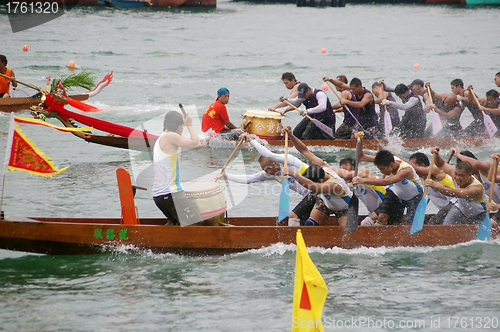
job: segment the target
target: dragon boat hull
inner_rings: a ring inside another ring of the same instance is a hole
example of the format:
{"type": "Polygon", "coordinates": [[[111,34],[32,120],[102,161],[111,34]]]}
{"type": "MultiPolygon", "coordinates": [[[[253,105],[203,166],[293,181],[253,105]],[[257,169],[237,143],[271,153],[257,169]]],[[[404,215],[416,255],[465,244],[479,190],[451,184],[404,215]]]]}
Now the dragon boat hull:
{"type": "MultiPolygon", "coordinates": [[[[438,146],[444,149],[448,149],[452,147],[467,148],[480,147],[488,144],[492,144],[497,140],[486,137],[476,136],[478,137],[432,138],[421,138],[399,139],[396,141],[392,141],[385,139],[367,139],[363,140],[363,148],[369,150],[378,150],[396,145],[399,145],[405,148],[418,148],[438,146]]],[[[107,136],[91,135],[84,138],[87,142],[121,148],[142,151],[149,151],[154,146],[155,140],[150,138],[148,140],[141,138],[128,138],[116,136],[107,136]]],[[[335,140],[308,140],[302,141],[308,146],[327,146],[347,148],[356,148],[356,140],[352,139],[337,139],[335,140]]],[[[284,146],[284,140],[267,140],[268,144],[272,146],[284,146]]],[[[235,148],[236,141],[234,145],[226,144],[219,144],[214,146],[223,146],[229,148],[235,148]]],[[[293,146],[293,142],[289,142],[289,146],[293,146]]],[[[209,141],[208,146],[214,147],[209,141]]]]}
{"type": "MultiPolygon", "coordinates": [[[[31,106],[35,106],[40,104],[42,98],[26,97],[13,97],[11,98],[0,98],[0,112],[10,113],[13,112],[18,112],[24,110],[29,110],[31,106]]],[[[68,97],[79,101],[83,101],[89,99],[89,94],[79,94],[77,95],[72,95],[68,97]]]]}
{"type": "MultiPolygon", "coordinates": [[[[66,255],[99,253],[121,246],[129,246],[139,249],[190,255],[203,255],[224,254],[262,248],[278,243],[294,244],[296,232],[299,227],[275,226],[276,217],[249,217],[229,218],[229,226],[212,227],[208,226],[164,226],[166,219],[141,219],[139,225],[129,225],[121,224],[119,219],[77,218],[30,218],[8,217],[0,222],[0,249],[12,250],[48,254],[62,254],[66,255]]],[[[300,227],[308,246],[349,248],[367,247],[432,246],[445,246],[468,242],[476,239],[478,225],[425,225],[421,231],[410,236],[410,225],[384,226],[360,226],[357,231],[346,235],[343,228],[334,225],[334,217],[325,226],[311,227],[300,227]]],[[[493,226],[491,239],[500,239],[500,226],[493,226]]]]}

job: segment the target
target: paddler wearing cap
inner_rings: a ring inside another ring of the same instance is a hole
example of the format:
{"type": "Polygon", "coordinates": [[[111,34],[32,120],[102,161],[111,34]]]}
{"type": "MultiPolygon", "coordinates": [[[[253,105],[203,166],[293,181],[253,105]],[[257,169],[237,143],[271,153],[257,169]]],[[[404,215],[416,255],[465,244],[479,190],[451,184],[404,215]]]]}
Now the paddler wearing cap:
{"type": "MultiPolygon", "coordinates": [[[[325,92],[320,89],[310,88],[307,83],[300,83],[298,87],[298,97],[291,99],[287,99],[288,102],[298,107],[300,104],[304,104],[307,110],[300,110],[301,115],[308,115],[312,118],[317,120],[329,127],[335,132],[335,115],[329,99],[328,98],[325,92]]],[[[300,121],[294,129],[293,134],[298,138],[303,140],[326,139],[333,139],[309,119],[306,117],[300,121]]],[[[289,107],[280,113],[283,114],[294,109],[295,108],[289,107]]]]}
{"type": "Polygon", "coordinates": [[[217,90],[217,100],[209,106],[204,113],[202,119],[202,132],[206,133],[211,130],[217,134],[221,134],[225,139],[232,140],[238,139],[242,131],[239,127],[235,126],[229,119],[226,106],[229,101],[230,92],[227,88],[223,87],[217,90]]]}
{"type": "Polygon", "coordinates": [[[154,167],[153,198],[157,206],[169,220],[167,224],[182,225],[187,225],[202,221],[201,220],[199,213],[195,207],[188,201],[184,194],[183,188],[180,182],[180,171],[179,163],[181,152],[181,148],[192,149],[200,147],[200,143],[199,138],[192,124],[192,119],[187,112],[184,116],[174,110],[172,110],[166,113],[163,126],[164,130],[154,145],[153,155],[154,167]],[[184,124],[190,133],[190,138],[182,136],[184,124]]]}

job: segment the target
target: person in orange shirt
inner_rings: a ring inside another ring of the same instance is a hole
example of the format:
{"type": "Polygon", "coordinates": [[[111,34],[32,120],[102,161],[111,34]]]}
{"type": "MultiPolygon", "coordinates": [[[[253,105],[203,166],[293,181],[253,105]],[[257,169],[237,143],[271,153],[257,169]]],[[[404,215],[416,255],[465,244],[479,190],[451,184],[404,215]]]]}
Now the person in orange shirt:
{"type": "Polygon", "coordinates": [[[2,74],[10,77],[14,80],[12,80],[2,77],[0,77],[0,98],[9,98],[10,96],[9,91],[10,93],[10,85],[12,81],[12,83],[13,88],[17,87],[17,81],[16,83],[14,72],[10,69],[6,67],[7,63],[7,59],[5,55],[0,55],[0,74],[2,74]]]}
{"type": "Polygon", "coordinates": [[[217,91],[218,96],[215,102],[210,105],[203,114],[202,121],[202,133],[211,130],[217,134],[222,134],[225,139],[238,139],[240,133],[242,132],[240,128],[236,126],[230,121],[227,113],[227,109],[225,105],[229,102],[230,91],[224,87],[217,91]]]}

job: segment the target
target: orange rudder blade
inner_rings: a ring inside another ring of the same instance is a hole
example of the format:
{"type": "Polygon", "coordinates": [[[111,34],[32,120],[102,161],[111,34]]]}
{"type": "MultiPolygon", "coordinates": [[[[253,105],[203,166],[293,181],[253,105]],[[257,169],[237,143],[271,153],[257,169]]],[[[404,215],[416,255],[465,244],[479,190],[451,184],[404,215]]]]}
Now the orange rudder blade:
{"type": "Polygon", "coordinates": [[[131,181],[130,175],[128,171],[122,168],[118,168],[116,171],[120,198],[122,215],[122,224],[139,224],[139,222],[134,201],[133,189],[131,181]]]}

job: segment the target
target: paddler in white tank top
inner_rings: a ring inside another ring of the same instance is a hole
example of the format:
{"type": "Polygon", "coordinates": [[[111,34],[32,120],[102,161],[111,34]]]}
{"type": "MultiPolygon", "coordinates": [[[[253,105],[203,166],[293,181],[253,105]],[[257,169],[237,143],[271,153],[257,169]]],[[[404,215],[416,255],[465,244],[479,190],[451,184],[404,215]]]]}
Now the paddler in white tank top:
{"type": "MultiPolygon", "coordinates": [[[[401,222],[404,213],[406,209],[405,223],[410,224],[413,220],[416,208],[422,196],[423,189],[417,174],[411,165],[392,155],[392,153],[386,150],[380,150],[376,156],[364,155],[361,147],[359,159],[362,161],[373,162],[385,177],[381,179],[365,178],[358,176],[353,179],[353,184],[367,184],[381,186],[386,186],[386,193],[378,209],[378,219],[376,225],[396,224],[401,222]]],[[[361,133],[358,133],[354,136],[358,137],[361,133]]]]}
{"type": "MultiPolygon", "coordinates": [[[[348,185],[354,176],[353,166],[356,162],[351,158],[347,158],[340,161],[340,168],[333,167],[310,151],[306,145],[299,139],[295,136],[293,134],[290,126],[285,126],[282,131],[287,132],[295,148],[305,157],[306,157],[311,164],[320,166],[331,170],[343,179],[348,185]]],[[[363,185],[358,186],[356,194],[367,207],[367,209],[371,212],[377,207],[378,207],[385,193],[385,188],[380,186],[363,185]]],[[[359,168],[358,172],[361,177],[371,177],[376,178],[375,174],[366,168],[359,168]]],[[[351,185],[348,189],[352,191],[351,185]]]]}
{"type": "MultiPolygon", "coordinates": [[[[429,200],[438,208],[439,212],[434,215],[428,222],[428,224],[442,224],[444,218],[449,210],[456,200],[456,198],[447,196],[433,188],[429,188],[427,192],[429,200]]],[[[416,152],[409,157],[409,162],[415,170],[422,180],[424,180],[428,177],[430,164],[428,157],[424,154],[420,152],[416,152]]],[[[444,172],[435,165],[432,169],[431,179],[445,187],[451,188],[455,188],[455,184],[452,177],[444,172]]]]}
{"type": "MultiPolygon", "coordinates": [[[[473,173],[476,177],[482,184],[485,190],[485,193],[488,197],[490,193],[491,183],[490,179],[492,175],[492,170],[493,160],[480,161],[469,151],[464,151],[458,152],[458,149],[453,148],[449,150],[454,152],[458,159],[462,160],[467,161],[473,166],[473,173]]],[[[499,208],[493,208],[497,203],[500,208],[500,183],[494,183],[492,199],[492,202],[490,206],[490,210],[494,211],[499,208]],[[495,205],[492,203],[496,203],[495,205]]],[[[496,222],[500,222],[500,210],[491,218],[496,222]]],[[[492,154],[492,159],[496,156],[500,156],[500,154],[492,154]]],[[[497,174],[499,174],[500,169],[497,169],[497,174]]]]}
{"type": "Polygon", "coordinates": [[[200,147],[199,138],[192,125],[192,118],[187,114],[183,116],[179,113],[175,111],[170,111],[166,113],[164,120],[164,131],[155,143],[153,151],[154,165],[154,179],[152,191],[155,203],[158,207],[168,219],[168,224],[182,225],[186,225],[201,221],[199,214],[194,207],[190,205],[184,194],[179,175],[179,163],[181,152],[181,148],[191,149],[200,147]],[[184,124],[187,128],[190,134],[190,138],[182,136],[183,128],[184,124]]]}
{"type": "MultiPolygon", "coordinates": [[[[284,164],[284,154],[277,154],[270,151],[265,147],[258,143],[256,139],[251,139],[248,133],[242,133],[239,138],[243,138],[253,146],[261,155],[258,161],[262,169],[261,171],[253,174],[238,175],[225,173],[216,175],[216,180],[220,178],[246,184],[264,181],[273,180],[281,183],[283,180],[288,181],[290,189],[303,196],[302,201],[289,213],[288,226],[300,226],[300,222],[305,222],[309,216],[311,211],[314,206],[315,196],[310,197],[311,191],[304,187],[293,178],[282,176],[282,168],[284,164]],[[290,223],[291,220],[295,222],[290,223]]],[[[309,167],[295,156],[288,154],[287,159],[287,165],[294,171],[301,174],[309,167]]],[[[279,225],[286,225],[286,219],[279,225]]]]}
{"type": "MultiPolygon", "coordinates": [[[[483,187],[479,181],[472,175],[473,171],[473,167],[469,162],[460,160],[455,168],[444,162],[441,157],[436,157],[436,166],[440,167],[444,171],[453,176],[457,188],[451,188],[445,187],[429,179],[425,179],[425,185],[435,189],[448,196],[456,197],[457,201],[445,216],[443,224],[456,224],[473,223],[477,224],[482,222],[486,214],[486,197],[483,187]]],[[[439,149],[436,147],[431,149],[432,153],[439,154],[439,149]]]]}
{"type": "Polygon", "coordinates": [[[318,194],[320,194],[320,198],[317,199],[309,218],[304,224],[304,226],[315,226],[320,225],[327,220],[331,213],[335,213],[338,222],[340,226],[345,227],[347,219],[347,211],[352,192],[343,179],[332,170],[316,165],[312,165],[301,175],[293,171],[287,167],[283,168],[283,173],[296,179],[300,184],[318,194]]]}

